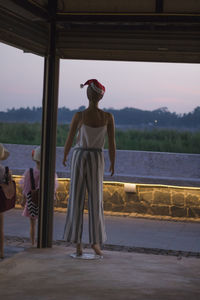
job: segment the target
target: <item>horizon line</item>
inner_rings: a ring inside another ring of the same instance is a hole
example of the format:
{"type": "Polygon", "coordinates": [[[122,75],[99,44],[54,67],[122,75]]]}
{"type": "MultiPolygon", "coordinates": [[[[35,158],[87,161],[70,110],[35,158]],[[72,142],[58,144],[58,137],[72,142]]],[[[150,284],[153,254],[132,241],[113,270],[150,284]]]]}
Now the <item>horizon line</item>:
{"type": "MultiPolygon", "coordinates": [[[[179,113],[175,111],[171,111],[167,108],[169,107],[164,107],[164,106],[151,110],[137,108],[135,107],[126,106],[122,108],[117,108],[111,107],[107,108],[105,107],[101,109],[104,110],[116,110],[118,111],[126,109],[132,109],[142,111],[154,112],[160,110],[161,110],[172,113],[176,113],[177,115],[181,115],[191,113],[195,111],[199,106],[197,106],[191,111],[180,113],[179,113]]],[[[43,107],[41,106],[31,106],[33,107],[27,106],[22,106],[18,108],[14,107],[8,108],[5,109],[7,110],[1,110],[0,113],[8,113],[9,111],[15,109],[13,110],[28,109],[33,110],[34,108],[36,109],[40,109],[43,107]]],[[[70,108],[66,106],[58,106],[58,110],[59,109],[65,108],[70,110],[71,111],[80,110],[78,109],[84,108],[82,109],[88,108],[84,105],[82,105],[76,108],[70,108]]]]}

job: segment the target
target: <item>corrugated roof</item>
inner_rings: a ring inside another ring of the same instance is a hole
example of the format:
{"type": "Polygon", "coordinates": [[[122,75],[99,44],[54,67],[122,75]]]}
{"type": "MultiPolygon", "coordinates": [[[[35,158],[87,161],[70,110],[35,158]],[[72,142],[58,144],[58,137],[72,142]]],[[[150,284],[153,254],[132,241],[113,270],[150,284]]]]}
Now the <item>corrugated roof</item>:
{"type": "MultiPolygon", "coordinates": [[[[58,0],[58,7],[55,15],[56,27],[57,55],[62,58],[73,59],[94,59],[109,60],[177,62],[200,63],[200,0],[136,0],[132,1],[128,0],[104,0],[100,1],[92,0],[58,0]]],[[[48,0],[0,0],[0,41],[40,55],[46,55],[48,51],[48,32],[50,16],[48,10],[48,0]]]]}

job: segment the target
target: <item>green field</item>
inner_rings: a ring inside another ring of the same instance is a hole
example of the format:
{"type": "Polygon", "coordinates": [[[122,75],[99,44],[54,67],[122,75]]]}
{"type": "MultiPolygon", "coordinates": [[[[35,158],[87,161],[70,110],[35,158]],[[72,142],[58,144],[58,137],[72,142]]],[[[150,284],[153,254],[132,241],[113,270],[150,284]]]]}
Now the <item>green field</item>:
{"type": "MultiPolygon", "coordinates": [[[[200,131],[196,132],[184,131],[184,132],[173,130],[153,129],[155,130],[132,130],[124,131],[116,130],[116,141],[117,149],[124,150],[137,150],[166,152],[185,153],[200,153],[200,131]]],[[[39,145],[41,137],[41,123],[0,123],[0,142],[3,143],[18,144],[39,145]]],[[[63,146],[65,142],[68,133],[69,127],[68,125],[58,125],[57,134],[57,146],[63,146]]],[[[106,140],[105,148],[107,148],[107,142],[106,140]]]]}

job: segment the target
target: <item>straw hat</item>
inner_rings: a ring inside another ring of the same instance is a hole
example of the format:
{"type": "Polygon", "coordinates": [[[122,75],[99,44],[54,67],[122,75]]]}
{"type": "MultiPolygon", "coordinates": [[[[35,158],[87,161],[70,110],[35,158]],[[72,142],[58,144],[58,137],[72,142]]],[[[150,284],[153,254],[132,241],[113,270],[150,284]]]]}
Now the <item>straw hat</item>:
{"type": "Polygon", "coordinates": [[[0,142],[0,160],[6,160],[8,157],[10,153],[9,152],[0,142]]]}
{"type": "Polygon", "coordinates": [[[40,162],[41,156],[41,149],[39,145],[38,147],[33,150],[32,151],[32,159],[37,162],[40,162]]]}

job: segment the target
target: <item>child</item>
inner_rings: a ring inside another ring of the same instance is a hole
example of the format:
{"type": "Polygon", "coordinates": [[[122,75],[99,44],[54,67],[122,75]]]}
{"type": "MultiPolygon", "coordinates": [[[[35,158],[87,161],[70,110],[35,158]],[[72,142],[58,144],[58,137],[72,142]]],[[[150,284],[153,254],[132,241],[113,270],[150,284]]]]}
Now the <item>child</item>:
{"type": "MultiPolygon", "coordinates": [[[[27,169],[23,175],[23,177],[20,183],[23,190],[22,192],[23,194],[23,200],[21,204],[24,209],[22,215],[30,218],[30,237],[32,245],[34,245],[35,241],[36,220],[38,218],[37,216],[33,217],[30,214],[28,210],[27,201],[27,195],[31,190],[31,184],[30,173],[30,169],[27,169]]],[[[40,174],[40,158],[41,154],[40,147],[37,147],[36,149],[32,151],[32,158],[35,162],[36,165],[35,166],[33,169],[33,173],[35,184],[35,188],[38,189],[39,189],[39,184],[40,184],[39,180],[40,174]]]]}
{"type": "MultiPolygon", "coordinates": [[[[3,212],[1,213],[0,211],[0,258],[2,259],[4,256],[4,237],[3,222],[4,214],[3,212]]],[[[9,155],[9,153],[1,143],[0,146],[0,161],[3,160],[7,159],[9,155]]],[[[3,182],[5,178],[5,169],[0,163],[0,183],[4,183],[3,182]]]]}
{"type": "MultiPolygon", "coordinates": [[[[24,198],[21,204],[24,209],[22,215],[22,216],[29,217],[30,221],[30,237],[32,245],[33,247],[35,243],[36,219],[37,221],[38,216],[33,216],[32,217],[28,209],[27,200],[27,195],[31,190],[31,185],[30,168],[26,170],[20,183],[23,190],[23,196],[24,198]]],[[[33,169],[33,174],[35,185],[35,189],[39,189],[40,183],[40,166],[41,150],[40,146],[38,147],[32,151],[32,158],[35,162],[35,166],[33,169]]],[[[57,187],[57,182],[55,179],[55,192],[57,187]]]]}

